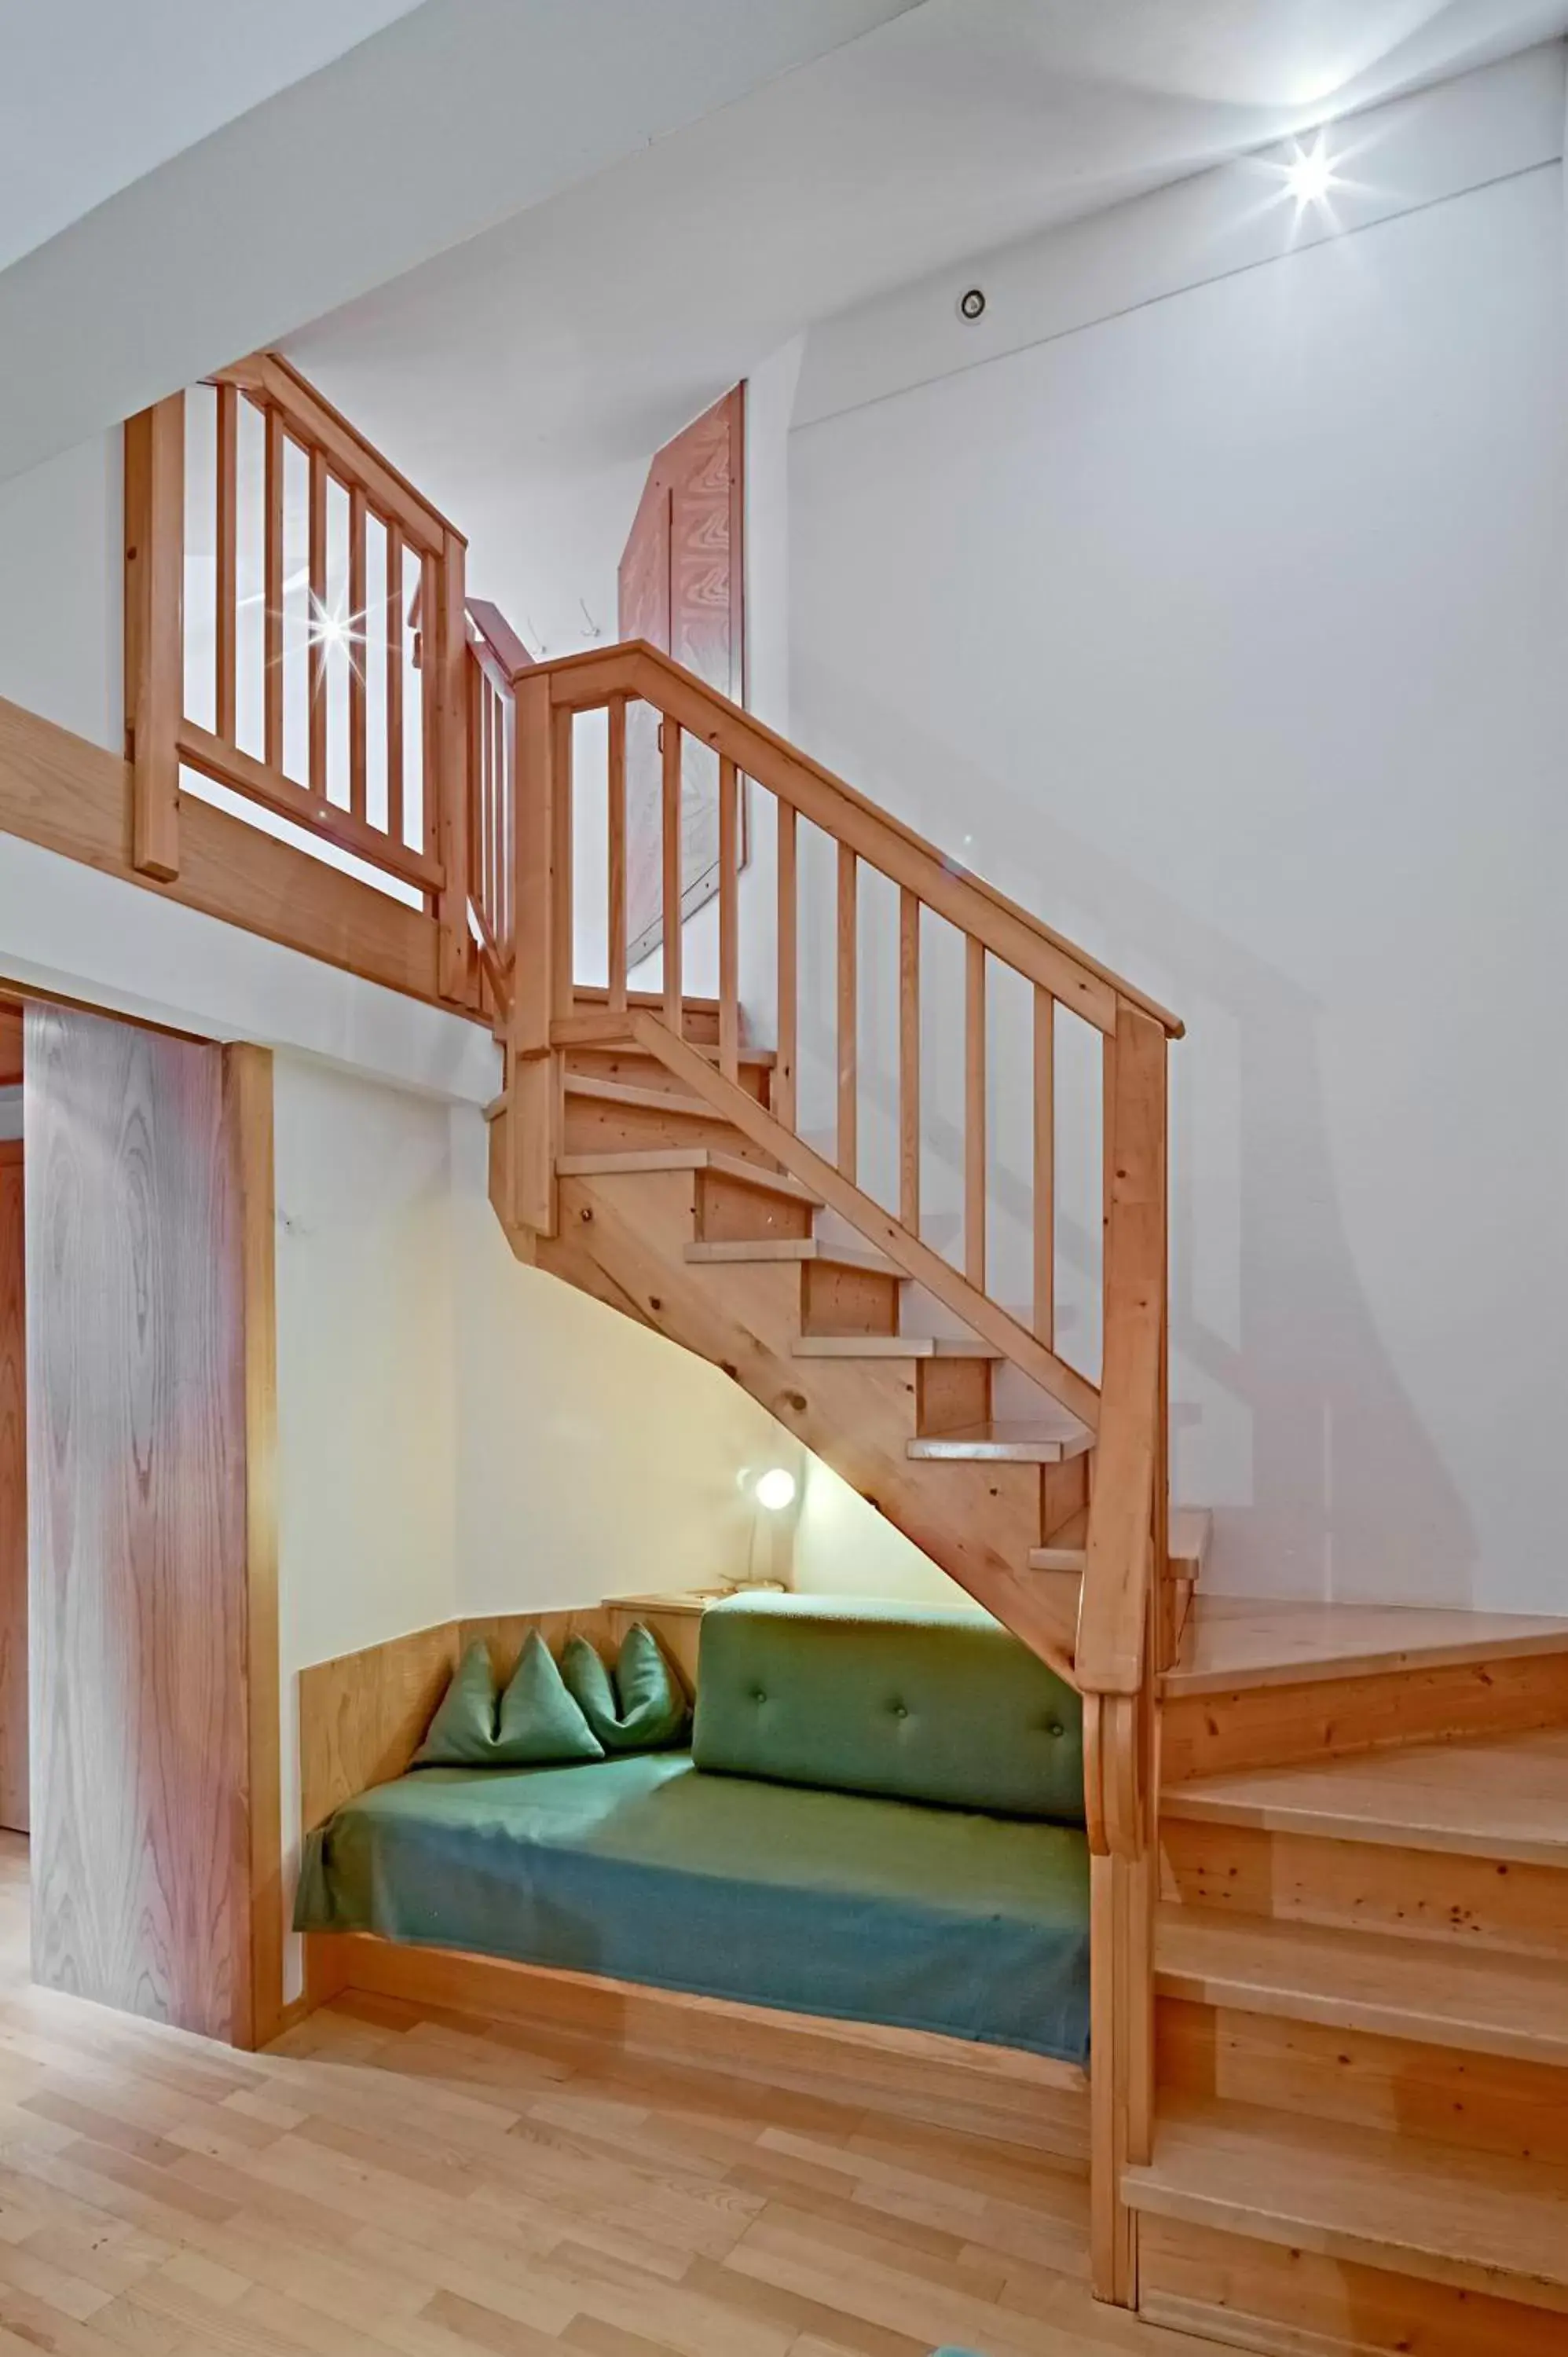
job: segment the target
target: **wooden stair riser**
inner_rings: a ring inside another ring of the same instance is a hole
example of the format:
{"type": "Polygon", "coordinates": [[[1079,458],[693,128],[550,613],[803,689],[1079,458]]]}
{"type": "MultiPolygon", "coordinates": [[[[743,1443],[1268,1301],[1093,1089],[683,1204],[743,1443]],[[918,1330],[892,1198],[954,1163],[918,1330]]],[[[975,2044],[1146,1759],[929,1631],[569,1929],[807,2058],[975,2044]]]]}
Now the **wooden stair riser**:
{"type": "MultiPolygon", "coordinates": [[[[682,1001],[682,1035],[691,1044],[706,1049],[716,1049],[719,1043],[719,1007],[716,998],[687,997],[682,1001]]],[[[608,992],[602,986],[578,985],[573,989],[571,1012],[574,1016],[604,1017],[607,1013],[608,992]]],[[[630,1010],[662,1014],[664,1002],[660,993],[631,991],[627,996],[630,1010]]]]}
{"type": "MultiPolygon", "coordinates": [[[[684,1092],[661,1060],[630,1047],[575,1047],[565,1051],[564,1061],[568,1074],[677,1095],[684,1092]]],[[[737,1068],[738,1083],[765,1106],[769,1101],[770,1060],[748,1060],[743,1058],[737,1068]]]]}
{"type": "Polygon", "coordinates": [[[1568,1721],[1568,1652],[1539,1652],[1501,1660],[1248,1687],[1230,1692],[1168,1696],[1162,1710],[1162,1781],[1168,1787],[1197,1777],[1459,1737],[1525,1730],[1568,1721]]]}
{"type": "Polygon", "coordinates": [[[900,1303],[905,1281],[897,1276],[822,1261],[800,1265],[800,1332],[818,1335],[896,1334],[899,1329],[900,1303]]]}
{"type": "Polygon", "coordinates": [[[696,1215],[691,1175],[671,1173],[562,1181],[560,1234],[539,1246],[538,1263],[720,1366],[976,1598],[1026,1641],[1040,1636],[1059,1652],[1072,1641],[1077,1614],[1066,1612],[1060,1587],[1017,1572],[1043,1526],[1047,1477],[1074,1477],[1082,1459],[1060,1467],[918,1463],[905,1455],[914,1426],[916,1385],[912,1361],[795,1359],[790,1349],[800,1329],[800,1267],[780,1263],[690,1264],[682,1257],[696,1215]]]}
{"type": "Polygon", "coordinates": [[[1161,1996],[1156,2005],[1156,2076],[1162,2089],[1324,2118],[1568,2167],[1568,2072],[1563,2067],[1277,2016],[1161,1996]]]}
{"type": "Polygon", "coordinates": [[[1260,1916],[1354,1928],[1539,1956],[1568,1956],[1568,1876],[1563,1869],[1453,1852],[1181,1819],[1165,1813],[1160,1824],[1161,1894],[1166,1900],[1260,1916]]]}
{"type": "Polygon", "coordinates": [[[703,1146],[768,1168],[773,1167],[767,1156],[729,1124],[703,1111],[687,1113],[673,1104],[670,1110],[641,1105],[607,1103],[574,1092],[568,1086],[564,1098],[564,1155],[646,1151],[665,1147],[683,1148],[703,1146]]]}
{"type": "Polygon", "coordinates": [[[693,1206],[693,1240],[712,1243],[811,1238],[815,1214],[810,1203],[762,1191],[717,1172],[698,1172],[693,1206]]]}
{"type": "Polygon", "coordinates": [[[916,1437],[926,1437],[988,1423],[992,1417],[994,1383],[994,1362],[981,1361],[931,1360],[918,1363],[916,1373],[916,1437]]]}
{"type": "Polygon", "coordinates": [[[1144,2216],[1139,2238],[1140,2309],[1146,2321],[1274,2357],[1568,2357],[1568,2318],[1507,2299],[1164,2217],[1144,2216]]]}

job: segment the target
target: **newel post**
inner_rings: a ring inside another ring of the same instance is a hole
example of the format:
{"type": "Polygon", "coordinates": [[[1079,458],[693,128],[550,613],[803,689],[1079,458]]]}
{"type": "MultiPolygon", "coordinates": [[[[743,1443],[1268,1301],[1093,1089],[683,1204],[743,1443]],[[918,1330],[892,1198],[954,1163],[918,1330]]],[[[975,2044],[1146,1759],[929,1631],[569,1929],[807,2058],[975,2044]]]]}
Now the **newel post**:
{"type": "Polygon", "coordinates": [[[126,421],[124,430],[124,671],[126,757],[132,767],[132,863],[139,872],[166,882],[179,875],[177,735],[183,710],[183,625],[185,404],[182,392],[126,421]]]}
{"type": "Polygon", "coordinates": [[[516,778],[513,994],[507,1047],[509,1225],[552,1237],[557,1231],[556,1167],[562,1134],[561,1057],[550,1043],[559,963],[560,872],[565,847],[558,841],[560,803],[554,770],[559,735],[553,724],[550,676],[540,672],[515,675],[516,778]]]}

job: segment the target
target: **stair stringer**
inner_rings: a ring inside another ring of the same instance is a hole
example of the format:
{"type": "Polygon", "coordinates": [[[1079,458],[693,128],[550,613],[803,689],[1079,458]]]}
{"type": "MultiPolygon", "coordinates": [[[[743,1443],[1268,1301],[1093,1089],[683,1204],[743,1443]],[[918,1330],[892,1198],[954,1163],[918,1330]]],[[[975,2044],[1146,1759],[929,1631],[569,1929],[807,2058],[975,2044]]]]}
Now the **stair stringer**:
{"type": "Polygon", "coordinates": [[[770,1262],[691,1263],[683,1252],[695,1236],[696,1181],[693,1173],[677,1170],[560,1179],[557,1234],[534,1240],[534,1264],[721,1368],[1029,1647],[1061,1669],[1069,1663],[1077,1626],[1079,1576],[1028,1571],[1027,1554],[1059,1512],[1047,1500],[1084,1480],[1082,1459],[1055,1467],[910,1460],[905,1445],[916,1434],[913,1362],[796,1358],[791,1348],[800,1330],[800,1266],[770,1262]]]}

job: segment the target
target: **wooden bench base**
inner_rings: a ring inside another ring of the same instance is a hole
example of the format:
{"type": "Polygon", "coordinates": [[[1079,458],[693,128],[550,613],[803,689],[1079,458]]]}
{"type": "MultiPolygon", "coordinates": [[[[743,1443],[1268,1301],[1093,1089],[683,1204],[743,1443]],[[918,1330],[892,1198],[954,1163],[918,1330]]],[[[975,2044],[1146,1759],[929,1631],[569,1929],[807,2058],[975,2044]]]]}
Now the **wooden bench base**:
{"type": "Polygon", "coordinates": [[[757,2081],[1058,2156],[1087,2166],[1090,2135],[1088,2072],[1034,2053],[875,2024],[831,2020],[446,1950],[398,1944],[367,1934],[306,1937],[306,2004],[312,2009],[351,1989],[413,2003],[535,2025],[543,2032],[596,2040],[624,2052],[757,2081]]]}

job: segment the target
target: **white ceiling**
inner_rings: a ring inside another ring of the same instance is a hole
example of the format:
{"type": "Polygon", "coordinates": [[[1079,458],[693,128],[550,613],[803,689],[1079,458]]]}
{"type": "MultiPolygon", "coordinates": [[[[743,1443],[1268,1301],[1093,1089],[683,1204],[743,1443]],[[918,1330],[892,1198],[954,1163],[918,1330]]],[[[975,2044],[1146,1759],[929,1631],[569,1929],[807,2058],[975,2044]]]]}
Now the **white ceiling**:
{"type": "Polygon", "coordinates": [[[0,0],[0,268],[34,248],[129,183],[290,84],[307,76],[420,3],[414,0],[0,0]]]}
{"type": "Polygon", "coordinates": [[[1568,27],[1568,0],[924,0],[890,21],[374,292],[289,340],[295,359],[462,522],[498,488],[628,461],[658,442],[806,323],[961,258],[1103,206],[1318,121],[1557,35],[1568,27]]]}

